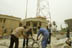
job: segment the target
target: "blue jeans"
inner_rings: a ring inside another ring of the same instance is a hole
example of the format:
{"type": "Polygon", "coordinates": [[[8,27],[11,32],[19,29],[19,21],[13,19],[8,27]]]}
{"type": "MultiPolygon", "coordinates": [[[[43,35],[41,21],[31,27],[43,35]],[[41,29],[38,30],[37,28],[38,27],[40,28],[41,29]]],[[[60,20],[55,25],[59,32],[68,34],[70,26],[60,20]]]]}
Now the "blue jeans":
{"type": "Polygon", "coordinates": [[[48,41],[49,40],[46,39],[42,40],[42,44],[41,42],[42,48],[46,48],[48,41]]]}

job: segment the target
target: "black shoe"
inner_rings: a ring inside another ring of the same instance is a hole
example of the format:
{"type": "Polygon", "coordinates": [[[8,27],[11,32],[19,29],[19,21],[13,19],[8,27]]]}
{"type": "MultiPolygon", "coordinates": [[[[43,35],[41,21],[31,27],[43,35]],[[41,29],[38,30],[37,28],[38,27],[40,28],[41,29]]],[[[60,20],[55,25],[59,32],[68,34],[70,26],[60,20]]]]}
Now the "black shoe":
{"type": "Polygon", "coordinates": [[[28,48],[28,46],[25,47],[28,48]]]}
{"type": "Polygon", "coordinates": [[[24,45],[23,48],[25,48],[24,45]]]}

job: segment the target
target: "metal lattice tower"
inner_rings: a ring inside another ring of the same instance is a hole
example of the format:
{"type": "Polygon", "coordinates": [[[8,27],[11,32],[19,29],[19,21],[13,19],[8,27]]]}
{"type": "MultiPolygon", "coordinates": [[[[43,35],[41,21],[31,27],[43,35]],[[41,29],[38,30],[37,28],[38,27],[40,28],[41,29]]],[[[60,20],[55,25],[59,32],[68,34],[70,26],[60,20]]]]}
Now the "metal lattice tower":
{"type": "Polygon", "coordinates": [[[51,15],[49,5],[49,0],[37,0],[37,11],[36,16],[45,16],[45,17],[50,19],[51,21],[51,15]]]}

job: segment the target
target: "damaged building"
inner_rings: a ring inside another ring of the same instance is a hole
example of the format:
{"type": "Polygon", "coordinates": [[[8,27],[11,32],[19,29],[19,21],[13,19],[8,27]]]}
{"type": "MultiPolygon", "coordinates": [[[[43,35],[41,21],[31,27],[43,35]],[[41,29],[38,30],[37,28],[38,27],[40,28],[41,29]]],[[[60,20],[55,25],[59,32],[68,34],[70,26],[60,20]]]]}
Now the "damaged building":
{"type": "Polygon", "coordinates": [[[33,33],[37,33],[38,29],[39,26],[44,27],[48,26],[48,23],[49,21],[45,19],[47,18],[39,16],[38,17],[32,18],[28,18],[23,20],[23,26],[32,27],[32,31],[33,33]]]}

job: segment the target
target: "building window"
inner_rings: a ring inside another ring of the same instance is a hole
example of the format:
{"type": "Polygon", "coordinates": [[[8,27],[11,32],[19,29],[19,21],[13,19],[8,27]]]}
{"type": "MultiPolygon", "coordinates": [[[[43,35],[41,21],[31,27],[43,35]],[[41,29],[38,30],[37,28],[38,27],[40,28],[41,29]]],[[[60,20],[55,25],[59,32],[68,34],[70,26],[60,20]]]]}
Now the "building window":
{"type": "Polygon", "coordinates": [[[41,22],[39,22],[39,26],[41,26],[41,22]]]}
{"type": "Polygon", "coordinates": [[[30,22],[26,22],[26,25],[29,26],[30,26],[30,22]]]}
{"type": "Polygon", "coordinates": [[[0,18],[0,22],[2,22],[2,18],[0,18]]]}
{"type": "Polygon", "coordinates": [[[4,32],[5,33],[7,33],[7,29],[5,27],[4,32]]]}
{"type": "Polygon", "coordinates": [[[2,28],[3,30],[5,26],[3,24],[2,28]]]}
{"type": "Polygon", "coordinates": [[[19,23],[19,27],[22,26],[22,23],[19,23]]]}
{"type": "Polygon", "coordinates": [[[6,21],[6,17],[3,22],[5,23],[6,21]]]}
{"type": "Polygon", "coordinates": [[[37,22],[33,22],[33,27],[37,27],[37,22]]]}

